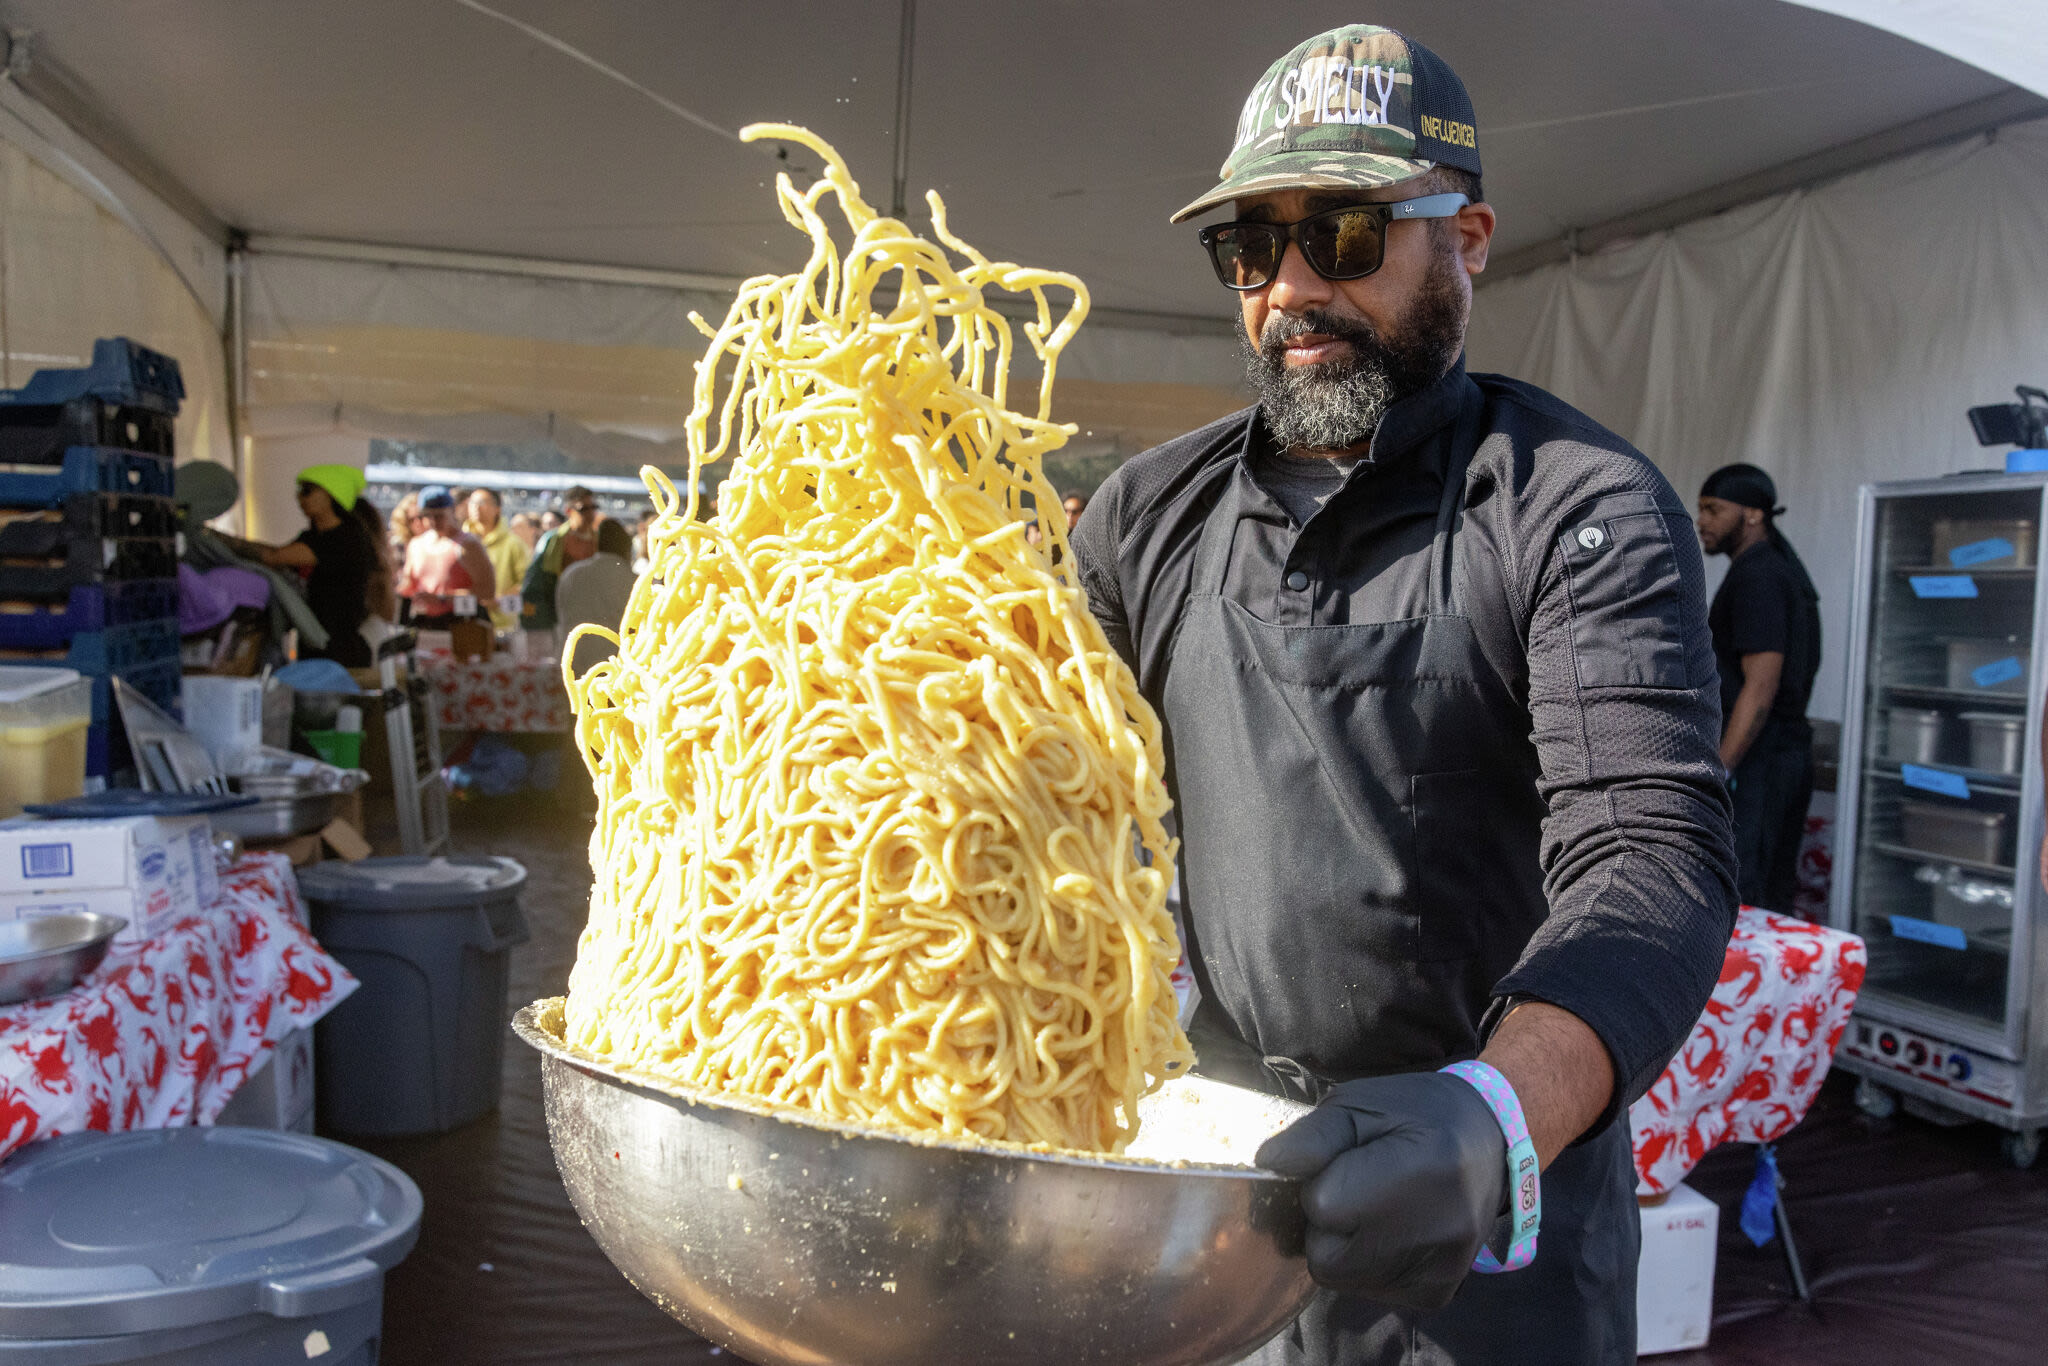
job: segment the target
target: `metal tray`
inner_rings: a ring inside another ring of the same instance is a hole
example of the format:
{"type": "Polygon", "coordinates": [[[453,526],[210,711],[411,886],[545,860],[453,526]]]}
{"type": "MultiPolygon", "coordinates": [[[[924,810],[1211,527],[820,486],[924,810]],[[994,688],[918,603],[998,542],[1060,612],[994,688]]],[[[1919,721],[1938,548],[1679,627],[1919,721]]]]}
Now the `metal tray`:
{"type": "Polygon", "coordinates": [[[1986,864],[1998,865],[2008,862],[2006,847],[2010,819],[2006,812],[1974,810],[1906,799],[1899,804],[1901,842],[1907,847],[1926,854],[1951,857],[1986,864]]]}
{"type": "Polygon", "coordinates": [[[256,799],[226,792],[147,791],[131,788],[110,788],[97,792],[53,802],[29,804],[23,808],[29,814],[58,819],[107,819],[146,815],[158,816],[213,815],[237,807],[247,806],[256,799]]]}
{"type": "Polygon", "coordinates": [[[294,796],[267,797],[254,800],[252,804],[214,813],[212,823],[217,832],[231,834],[244,839],[279,839],[317,832],[333,819],[340,794],[335,792],[315,792],[294,796]]]}

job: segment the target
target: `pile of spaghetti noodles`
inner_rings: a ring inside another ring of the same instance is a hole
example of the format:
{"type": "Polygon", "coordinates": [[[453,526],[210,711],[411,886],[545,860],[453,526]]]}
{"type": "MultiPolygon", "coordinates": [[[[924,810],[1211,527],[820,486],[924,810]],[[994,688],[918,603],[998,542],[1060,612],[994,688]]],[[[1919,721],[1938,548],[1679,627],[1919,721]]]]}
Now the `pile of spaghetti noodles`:
{"type": "Polygon", "coordinates": [[[687,498],[652,468],[651,560],[616,634],[617,655],[568,683],[600,804],[590,852],[596,881],[567,1001],[568,1041],[586,1051],[687,1084],[897,1128],[1095,1151],[1121,1151],[1136,1131],[1136,1100],[1191,1061],[1169,979],[1179,951],[1165,899],[1171,868],[1158,722],[1066,573],[1065,536],[1039,462],[1072,431],[1048,419],[1056,358],[1086,314],[1087,293],[1073,276],[991,262],[949,232],[942,201],[928,195],[938,245],[867,206],[834,150],[801,128],[758,124],[742,134],[801,143],[826,164],[807,191],[777,178],[782,213],[810,238],[810,259],[796,275],[748,280],[711,342],[697,369],[687,498]],[[1013,327],[987,298],[997,289],[1030,301],[1021,331],[1043,365],[1033,417],[1008,409],[1013,327]],[[699,520],[696,492],[705,465],[732,455],[714,518],[699,520]],[[1043,547],[1024,540],[1025,494],[1047,513],[1043,547]],[[830,199],[852,236],[842,253],[825,219],[830,199]]]}

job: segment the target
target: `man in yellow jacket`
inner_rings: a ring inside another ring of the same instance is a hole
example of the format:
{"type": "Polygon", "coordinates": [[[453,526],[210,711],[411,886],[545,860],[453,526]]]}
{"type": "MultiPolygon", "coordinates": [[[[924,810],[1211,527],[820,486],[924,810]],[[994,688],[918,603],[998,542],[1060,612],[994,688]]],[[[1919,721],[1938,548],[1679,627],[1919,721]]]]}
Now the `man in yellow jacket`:
{"type": "MultiPolygon", "coordinates": [[[[478,537],[492,566],[497,584],[502,588],[523,582],[532,552],[520,538],[513,535],[503,518],[501,500],[494,490],[479,486],[468,497],[465,530],[478,537]]],[[[490,617],[496,629],[507,630],[519,625],[518,615],[502,610],[495,601],[490,604],[490,617]]]]}

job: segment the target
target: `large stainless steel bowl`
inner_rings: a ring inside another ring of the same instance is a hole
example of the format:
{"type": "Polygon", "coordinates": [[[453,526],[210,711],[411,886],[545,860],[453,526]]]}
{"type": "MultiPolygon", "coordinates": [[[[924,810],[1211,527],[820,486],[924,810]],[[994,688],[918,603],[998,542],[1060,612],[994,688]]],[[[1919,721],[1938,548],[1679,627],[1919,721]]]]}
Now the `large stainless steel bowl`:
{"type": "MultiPolygon", "coordinates": [[[[1301,1255],[1299,1186],[1249,1166],[1094,1158],[899,1136],[727,1097],[710,1098],[595,1059],[564,1044],[561,998],[521,1009],[512,1028],[542,1054],[546,1112],[556,1163],[585,1226],[635,1287],[696,1332],[763,1366],[915,1366],[920,1363],[1034,1366],[1098,1362],[1129,1366],[1201,1366],[1238,1360],[1289,1323],[1314,1290],[1301,1255]]],[[[1167,1105],[1206,1120],[1210,1133],[1191,1139],[1190,1152],[1224,1138],[1240,1153],[1285,1121],[1269,1099],[1188,1078],[1167,1105]],[[1225,1134],[1239,1096],[1252,1133],[1225,1134]]]]}
{"type": "Polygon", "coordinates": [[[80,910],[0,923],[0,1006],[57,995],[72,988],[99,966],[126,920],[117,917],[80,910]]]}

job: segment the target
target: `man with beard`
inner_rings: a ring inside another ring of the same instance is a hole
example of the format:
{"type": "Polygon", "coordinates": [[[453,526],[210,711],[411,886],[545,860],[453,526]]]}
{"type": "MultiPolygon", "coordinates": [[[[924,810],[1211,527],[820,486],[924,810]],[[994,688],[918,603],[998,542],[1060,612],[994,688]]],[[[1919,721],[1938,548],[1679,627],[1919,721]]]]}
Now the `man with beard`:
{"type": "Polygon", "coordinates": [[[1327,1290],[1256,1359],[1264,1363],[1632,1363],[1639,1220],[1624,1110],[1658,1075],[1709,999],[1732,923],[1734,878],[1702,564],[1683,502],[1641,453],[1548,393],[1463,367],[1464,328],[1492,232],[1469,97],[1444,61],[1394,31],[1359,24],[1313,37],[1271,67],[1247,100],[1221,183],[1175,217],[1235,206],[1199,236],[1222,283],[1238,293],[1257,405],[1132,459],[1092,499],[1072,539],[1080,582],[1163,722],[1180,831],[1185,943],[1201,999],[1190,1028],[1202,1072],[1315,1101],[1319,1108],[1261,1149],[1261,1164],[1302,1182],[1309,1268],[1327,1290]]]}
{"type": "Polygon", "coordinates": [[[1813,788],[1812,731],[1805,712],[1820,659],[1821,633],[1818,594],[1798,554],[1775,522],[1780,514],[1774,481],[1757,466],[1740,462],[1717,469],[1701,487],[1697,525],[1703,553],[1728,555],[1730,566],[1709,607],[1708,622],[1718,665],[1723,731],[1719,757],[1730,776],[1739,895],[1743,903],[1790,913],[1797,891],[1798,858],[1813,788]]]}

